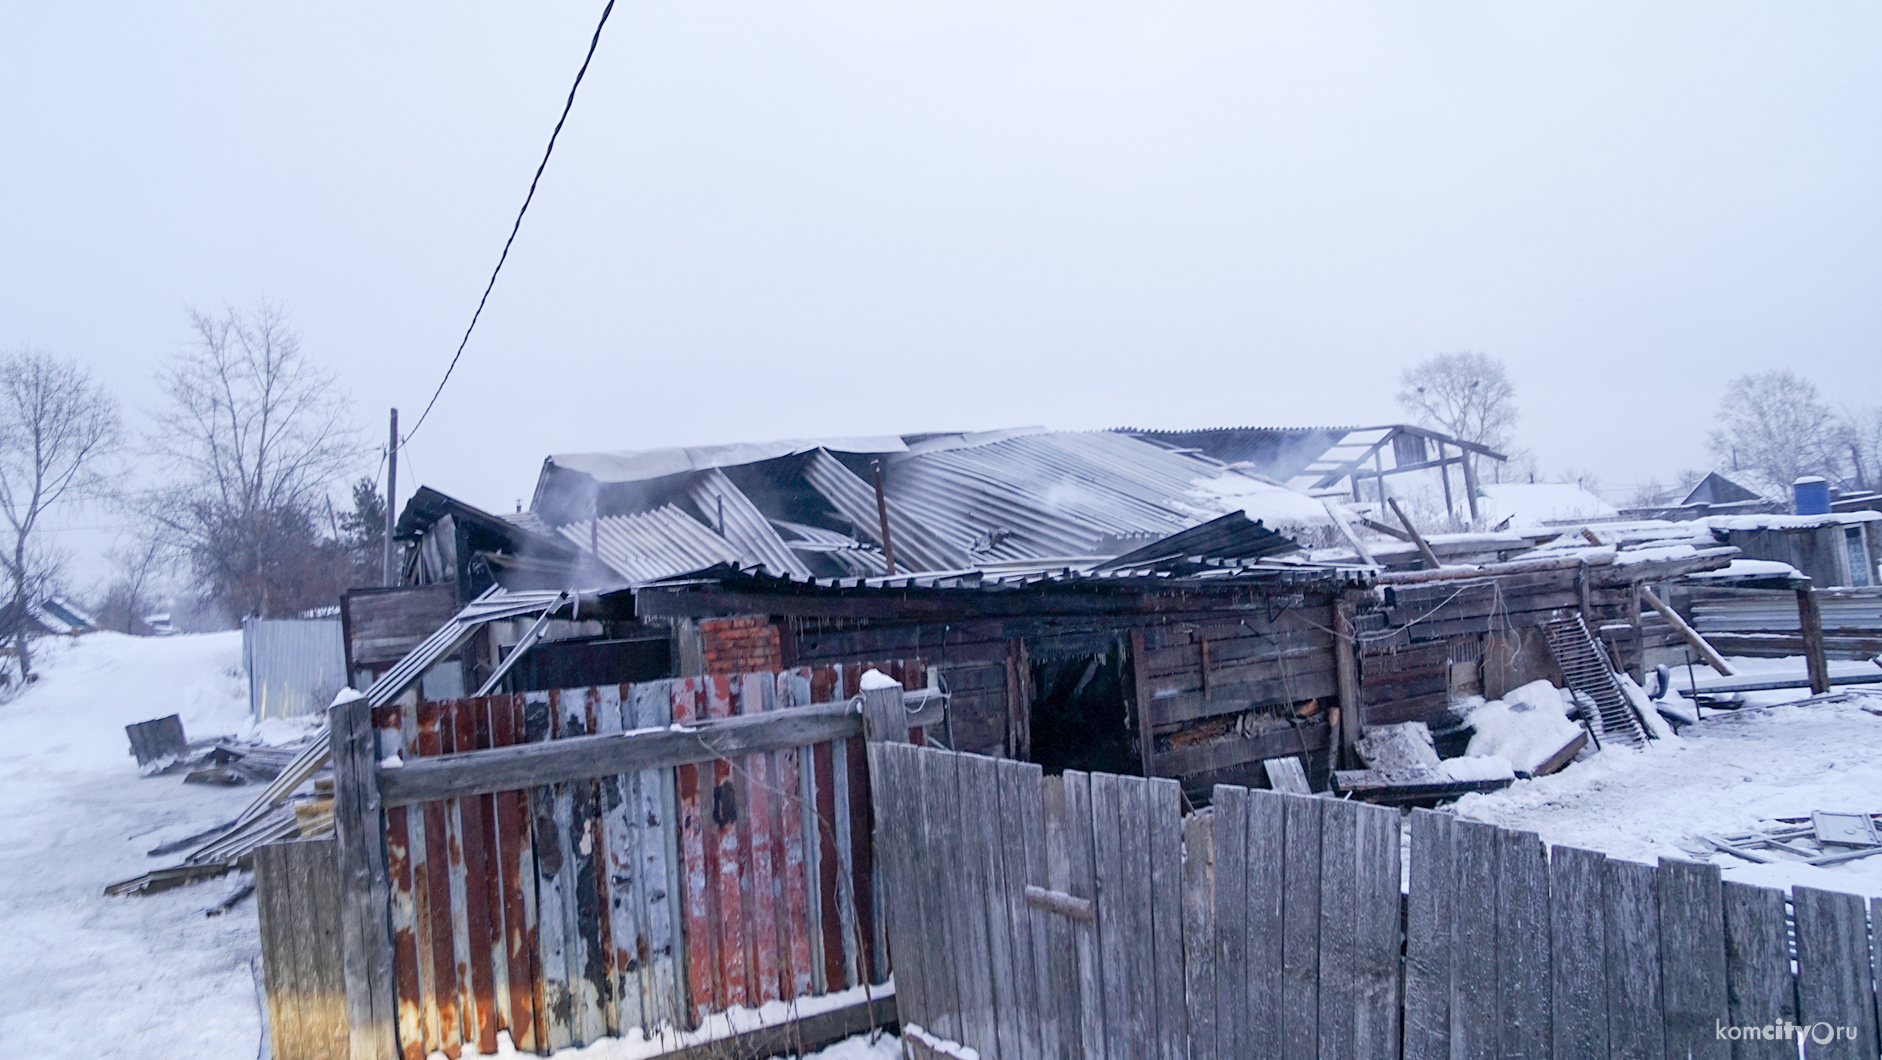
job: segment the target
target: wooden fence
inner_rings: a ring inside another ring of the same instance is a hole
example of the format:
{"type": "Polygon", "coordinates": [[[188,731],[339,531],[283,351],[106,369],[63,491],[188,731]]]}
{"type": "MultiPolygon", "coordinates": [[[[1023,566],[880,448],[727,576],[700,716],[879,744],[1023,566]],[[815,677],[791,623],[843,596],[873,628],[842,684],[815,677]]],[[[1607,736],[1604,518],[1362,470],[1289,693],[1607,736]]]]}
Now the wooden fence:
{"type": "Polygon", "coordinates": [[[1409,865],[1402,867],[1398,811],[1358,803],[1219,786],[1210,810],[1184,817],[1174,781],[1070,772],[1048,779],[1033,765],[891,744],[869,744],[899,1010],[912,1051],[957,1056],[956,1042],[991,1060],[1226,1060],[1250,1056],[1324,1059],[1798,1057],[1797,1040],[1764,1039],[1765,1027],[1807,1027],[1806,1057],[1876,1057],[1882,953],[1882,901],[1797,887],[1789,932],[1784,892],[1723,882],[1715,866],[1668,860],[1652,867],[1563,846],[1547,850],[1537,837],[1418,810],[1411,815],[1409,865]]]}
{"type": "MultiPolygon", "coordinates": [[[[337,852],[350,1056],[419,1059],[434,1053],[495,1052],[502,1031],[519,1051],[543,1053],[641,1029],[692,1028],[714,1012],[886,982],[888,972],[871,835],[871,802],[861,719],[849,703],[865,666],[829,667],[381,707],[369,717],[363,701],[333,708],[337,852]]],[[[875,664],[918,686],[921,664],[875,664]]]]}

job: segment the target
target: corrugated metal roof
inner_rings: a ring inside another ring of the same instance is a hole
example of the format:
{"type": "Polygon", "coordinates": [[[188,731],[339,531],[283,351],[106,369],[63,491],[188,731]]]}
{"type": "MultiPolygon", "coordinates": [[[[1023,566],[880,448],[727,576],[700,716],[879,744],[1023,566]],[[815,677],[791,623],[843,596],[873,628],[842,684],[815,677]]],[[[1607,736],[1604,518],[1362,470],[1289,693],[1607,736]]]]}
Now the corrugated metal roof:
{"type": "MultiPolygon", "coordinates": [[[[826,450],[817,450],[805,464],[804,477],[849,521],[880,546],[875,488],[852,472],[826,450]]],[[[904,511],[901,503],[891,496],[887,505],[892,544],[899,566],[917,570],[938,570],[962,568],[970,565],[965,550],[952,543],[927,520],[904,511]]]]}
{"type": "Polygon", "coordinates": [[[1299,547],[1292,539],[1268,529],[1258,520],[1251,521],[1244,514],[1237,512],[1180,532],[1100,565],[1099,570],[1142,568],[1161,568],[1173,562],[1186,562],[1192,557],[1204,557],[1216,561],[1237,561],[1256,560],[1288,552],[1299,551],[1299,547]]]}
{"type": "Polygon", "coordinates": [[[977,560],[1016,560],[1049,555],[1094,555],[1106,550],[1107,539],[1156,540],[1224,514],[1227,497],[1212,497],[1198,485],[1231,477],[1237,487],[1256,494],[1271,488],[1277,498],[1290,491],[1226,470],[1221,464],[1158,446],[1124,434],[1108,432],[1060,432],[1007,438],[981,446],[905,456],[892,461],[885,489],[892,499],[977,560]]]}
{"type": "Polygon", "coordinates": [[[739,549],[671,503],[644,513],[602,517],[591,538],[591,519],[558,527],[562,537],[584,549],[593,541],[601,561],[633,583],[641,584],[701,570],[720,564],[738,565],[742,559],[739,549]]]}
{"type": "Polygon", "coordinates": [[[586,474],[598,482],[611,483],[642,481],[712,468],[734,467],[824,449],[840,452],[873,453],[901,452],[907,447],[899,436],[890,435],[815,439],[786,439],[765,442],[666,448],[632,452],[561,454],[548,456],[546,465],[586,474]]]}
{"type": "Polygon", "coordinates": [[[688,486],[687,495],[696,508],[718,524],[718,534],[739,550],[742,565],[761,565],[773,573],[808,578],[810,571],[782,539],[766,517],[738,487],[719,469],[713,468],[698,475],[688,486]]]}

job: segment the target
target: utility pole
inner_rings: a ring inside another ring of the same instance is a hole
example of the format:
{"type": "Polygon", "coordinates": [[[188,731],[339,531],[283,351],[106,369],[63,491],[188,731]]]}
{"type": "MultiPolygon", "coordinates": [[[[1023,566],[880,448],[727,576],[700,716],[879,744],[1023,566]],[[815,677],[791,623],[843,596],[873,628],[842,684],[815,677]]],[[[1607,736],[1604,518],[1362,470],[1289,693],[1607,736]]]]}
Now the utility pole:
{"type": "Polygon", "coordinates": [[[397,466],[399,441],[398,430],[398,410],[394,407],[390,412],[389,438],[387,452],[387,489],[385,497],[385,520],[382,565],[382,582],[385,587],[395,587],[398,573],[395,568],[393,537],[397,518],[396,498],[397,494],[397,466]]]}

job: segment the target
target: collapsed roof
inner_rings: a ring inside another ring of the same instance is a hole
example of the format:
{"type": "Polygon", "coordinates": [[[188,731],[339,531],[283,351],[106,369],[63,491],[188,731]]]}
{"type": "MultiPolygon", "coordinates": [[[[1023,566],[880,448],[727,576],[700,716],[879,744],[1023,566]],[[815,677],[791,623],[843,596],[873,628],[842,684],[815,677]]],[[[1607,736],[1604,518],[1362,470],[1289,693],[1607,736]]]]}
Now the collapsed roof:
{"type": "MultiPolygon", "coordinates": [[[[545,460],[531,510],[564,541],[592,552],[630,581],[643,582],[727,563],[796,578],[878,576],[888,573],[875,487],[880,472],[891,548],[899,571],[944,571],[1047,560],[1093,560],[1115,557],[1230,514],[1243,513],[1270,534],[1328,525],[1324,504],[1267,477],[1253,467],[1128,432],[1062,432],[1027,428],[992,432],[801,440],[618,453],[558,454],[545,460]]],[[[1284,537],[1269,553],[1294,548],[1284,537]]]]}

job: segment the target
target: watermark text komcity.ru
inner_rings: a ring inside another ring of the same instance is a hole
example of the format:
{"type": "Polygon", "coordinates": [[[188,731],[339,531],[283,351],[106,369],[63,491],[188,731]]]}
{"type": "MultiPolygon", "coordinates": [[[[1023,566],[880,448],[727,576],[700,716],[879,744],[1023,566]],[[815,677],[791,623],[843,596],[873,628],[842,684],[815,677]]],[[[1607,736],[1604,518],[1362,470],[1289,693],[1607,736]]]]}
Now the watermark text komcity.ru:
{"type": "Polygon", "coordinates": [[[1824,1021],[1800,1025],[1785,1019],[1773,1024],[1741,1026],[1728,1026],[1715,1020],[1716,1037],[1720,1040],[1767,1040],[1788,1041],[1795,1040],[1819,1044],[1827,1044],[1840,1040],[1856,1040],[1857,1028],[1853,1026],[1837,1026],[1824,1021]]]}

